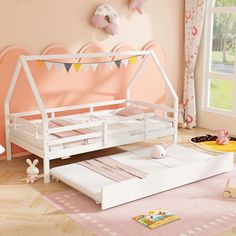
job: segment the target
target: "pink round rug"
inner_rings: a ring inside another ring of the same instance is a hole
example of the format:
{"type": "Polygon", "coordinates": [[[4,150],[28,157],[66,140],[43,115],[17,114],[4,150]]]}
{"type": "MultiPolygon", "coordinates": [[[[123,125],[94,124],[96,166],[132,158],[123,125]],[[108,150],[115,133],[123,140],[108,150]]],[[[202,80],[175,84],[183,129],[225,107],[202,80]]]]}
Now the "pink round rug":
{"type": "Polygon", "coordinates": [[[103,211],[100,210],[100,205],[96,205],[94,201],[77,191],[72,189],[68,191],[55,193],[45,197],[46,200],[72,218],[99,236],[131,236],[135,235],[144,236],[148,235],[151,236],[187,236],[191,235],[198,236],[211,236],[236,225],[236,199],[225,199],[222,195],[228,177],[232,179],[236,184],[236,169],[234,171],[190,184],[158,194],[117,207],[103,211]],[[155,229],[150,229],[138,223],[131,218],[134,216],[139,215],[158,208],[166,209],[181,217],[180,220],[170,223],[155,229]]]}

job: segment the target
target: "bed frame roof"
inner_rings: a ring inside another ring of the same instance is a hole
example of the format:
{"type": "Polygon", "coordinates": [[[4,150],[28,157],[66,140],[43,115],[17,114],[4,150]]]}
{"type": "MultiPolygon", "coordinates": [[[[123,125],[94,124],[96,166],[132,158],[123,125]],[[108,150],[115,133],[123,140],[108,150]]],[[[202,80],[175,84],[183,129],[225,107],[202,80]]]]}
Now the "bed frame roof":
{"type": "Polygon", "coordinates": [[[124,56],[128,57],[135,56],[144,56],[144,60],[138,68],[126,90],[127,98],[128,100],[130,97],[130,93],[131,89],[138,78],[139,73],[143,67],[146,63],[148,57],[150,57],[154,60],[155,64],[159,71],[167,86],[174,101],[174,108],[177,109],[178,107],[178,98],[176,93],[164,70],[161,65],[157,57],[153,51],[128,51],[124,52],[103,52],[89,53],[69,54],[47,55],[39,55],[27,56],[21,55],[19,58],[5,99],[5,115],[9,115],[9,104],[20,72],[21,68],[23,68],[37,104],[41,113],[43,121],[46,123],[48,119],[47,112],[35,82],[29,66],[27,62],[31,61],[40,60],[50,60],[63,59],[86,58],[94,58],[107,57],[124,56]]]}

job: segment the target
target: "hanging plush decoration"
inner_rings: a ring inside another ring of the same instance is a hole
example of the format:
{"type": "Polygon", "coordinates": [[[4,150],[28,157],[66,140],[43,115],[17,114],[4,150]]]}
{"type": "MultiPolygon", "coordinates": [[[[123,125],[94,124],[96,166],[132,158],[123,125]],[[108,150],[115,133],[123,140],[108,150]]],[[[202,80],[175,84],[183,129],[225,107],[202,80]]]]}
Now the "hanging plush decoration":
{"type": "Polygon", "coordinates": [[[103,4],[98,7],[95,12],[91,19],[92,24],[96,27],[104,30],[108,33],[112,35],[114,35],[118,33],[119,17],[118,13],[117,12],[112,6],[105,4],[103,4]]]}
{"type": "Polygon", "coordinates": [[[129,5],[129,9],[132,10],[137,10],[141,15],[142,13],[142,9],[141,11],[142,4],[143,4],[145,0],[130,0],[129,5]]]}

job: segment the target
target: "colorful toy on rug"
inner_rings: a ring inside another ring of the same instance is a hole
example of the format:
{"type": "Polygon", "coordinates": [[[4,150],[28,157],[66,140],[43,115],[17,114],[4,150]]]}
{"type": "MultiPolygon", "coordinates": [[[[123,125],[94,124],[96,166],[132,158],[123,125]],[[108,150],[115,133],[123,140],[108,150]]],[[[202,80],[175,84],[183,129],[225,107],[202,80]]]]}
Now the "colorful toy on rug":
{"type": "Polygon", "coordinates": [[[27,169],[27,175],[28,173],[26,180],[27,183],[34,183],[38,178],[39,169],[36,166],[38,162],[38,159],[35,159],[33,162],[29,159],[26,160],[26,161],[29,165],[29,167],[27,169]]]}
{"type": "Polygon", "coordinates": [[[220,130],[219,128],[216,134],[217,138],[216,143],[221,145],[225,145],[229,144],[229,131],[225,129],[220,128],[220,130]]]}
{"type": "Polygon", "coordinates": [[[155,145],[151,147],[151,157],[157,159],[166,157],[167,153],[167,151],[165,147],[161,145],[155,145]]]}
{"type": "Polygon", "coordinates": [[[236,152],[236,137],[230,136],[228,131],[224,129],[219,129],[216,134],[217,135],[213,135],[207,134],[208,135],[194,137],[190,139],[190,142],[196,145],[201,148],[212,151],[217,152],[236,152]]]}
{"type": "Polygon", "coordinates": [[[236,187],[232,187],[230,184],[230,179],[228,179],[226,185],[223,195],[225,198],[236,198],[236,187]]]}
{"type": "Polygon", "coordinates": [[[162,209],[158,209],[156,210],[150,211],[146,214],[144,215],[140,215],[133,217],[134,220],[146,226],[151,229],[153,229],[180,219],[180,217],[176,215],[175,216],[172,212],[166,211],[162,209]]]}

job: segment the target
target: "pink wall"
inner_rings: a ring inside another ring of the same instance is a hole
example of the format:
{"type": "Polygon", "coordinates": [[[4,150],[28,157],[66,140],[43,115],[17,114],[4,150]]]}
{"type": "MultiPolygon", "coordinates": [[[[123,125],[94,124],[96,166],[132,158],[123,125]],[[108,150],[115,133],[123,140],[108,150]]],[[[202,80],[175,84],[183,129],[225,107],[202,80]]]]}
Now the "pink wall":
{"type": "MultiPolygon", "coordinates": [[[[147,0],[143,7],[143,15],[127,10],[127,0],[113,1],[109,0],[105,1],[115,7],[120,14],[119,34],[115,36],[110,36],[90,25],[89,18],[99,4],[105,2],[96,0],[84,1],[73,0],[69,2],[65,0],[20,1],[4,1],[0,8],[0,21],[5,22],[1,27],[2,36],[0,42],[0,51],[3,50],[0,57],[0,143],[4,143],[3,120],[3,102],[16,61],[19,54],[46,54],[60,52],[75,52],[89,42],[97,43],[98,47],[89,48],[86,50],[110,51],[121,42],[128,42],[118,50],[135,49],[142,49],[147,42],[153,40],[159,41],[159,45],[149,45],[158,55],[180,97],[182,93],[183,63],[183,22],[184,0],[175,1],[171,0],[160,1],[154,0],[147,0]],[[21,44],[26,49],[13,50],[7,53],[4,48],[13,44],[21,44]],[[44,50],[46,46],[55,43],[64,46],[50,47],[44,50]]],[[[117,71],[106,71],[101,68],[97,70],[95,78],[91,71],[85,74],[82,70],[78,73],[72,72],[68,74],[64,71],[59,76],[54,68],[49,74],[45,68],[39,69],[32,65],[42,96],[48,107],[74,104],[121,97],[130,74],[132,74],[137,65],[131,66],[127,69],[123,68],[117,71]],[[121,74],[123,79],[118,80],[121,74]],[[72,82],[70,77],[75,77],[72,82]]],[[[142,91],[143,99],[152,100],[163,100],[164,96],[163,91],[164,85],[160,81],[153,86],[152,67],[151,62],[148,71],[150,76],[144,71],[142,80],[138,82],[134,90],[134,96],[142,91]]],[[[23,79],[23,74],[18,85],[13,98],[12,107],[15,111],[32,108],[36,105],[26,97],[31,93],[23,79]]]]}
{"type": "Polygon", "coordinates": [[[20,44],[25,46],[32,51],[33,54],[40,54],[47,45],[57,43],[62,45],[74,52],[89,42],[99,43],[106,51],[110,51],[118,43],[125,42],[137,49],[141,48],[148,42],[154,40],[160,44],[166,53],[167,57],[167,73],[175,87],[179,95],[182,95],[182,86],[184,53],[183,49],[184,29],[184,0],[147,0],[143,5],[143,16],[128,9],[128,0],[88,0],[90,1],[82,0],[42,0],[38,1],[30,0],[12,0],[10,1],[1,1],[0,6],[1,37],[0,40],[0,51],[9,45],[20,44]],[[120,15],[120,21],[119,34],[115,36],[110,36],[103,32],[93,27],[90,23],[90,18],[98,5],[105,3],[110,4],[116,8],[120,15]]]}

